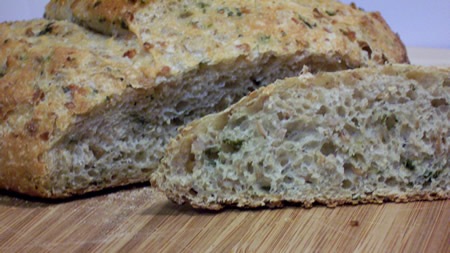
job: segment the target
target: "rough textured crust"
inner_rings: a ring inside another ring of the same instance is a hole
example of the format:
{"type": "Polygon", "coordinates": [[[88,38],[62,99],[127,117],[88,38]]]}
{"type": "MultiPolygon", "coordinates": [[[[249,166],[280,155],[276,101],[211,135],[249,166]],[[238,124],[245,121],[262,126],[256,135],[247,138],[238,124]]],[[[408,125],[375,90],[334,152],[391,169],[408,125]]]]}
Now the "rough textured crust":
{"type": "Polygon", "coordinates": [[[205,209],[215,211],[219,211],[225,208],[235,208],[250,209],[267,207],[268,208],[281,208],[287,206],[293,206],[291,205],[300,206],[306,208],[312,208],[314,204],[324,205],[330,208],[332,208],[343,205],[374,204],[381,204],[389,202],[404,203],[418,201],[425,201],[446,200],[450,198],[450,193],[440,191],[442,192],[426,192],[403,194],[379,195],[373,196],[369,196],[356,200],[351,198],[333,199],[329,199],[315,198],[307,201],[289,200],[290,201],[282,200],[263,200],[256,203],[250,200],[241,202],[238,204],[232,201],[221,201],[217,203],[189,203],[189,201],[183,198],[179,199],[179,195],[173,195],[170,193],[166,193],[166,196],[172,201],[180,205],[186,203],[190,204],[193,208],[200,209],[205,209]]]}
{"type": "Polygon", "coordinates": [[[359,9],[354,5],[346,5],[337,1],[327,0],[316,1],[306,0],[272,1],[255,1],[217,0],[205,2],[188,0],[180,1],[130,1],[122,0],[100,1],[72,0],[52,0],[45,9],[47,18],[72,20],[107,34],[135,34],[142,44],[146,46],[153,56],[159,60],[166,62],[168,66],[174,66],[179,62],[183,66],[196,66],[200,63],[209,64],[243,55],[251,59],[264,52],[273,51],[275,55],[300,52],[312,52],[323,55],[341,57],[346,64],[353,67],[364,66],[371,62],[378,63],[408,63],[406,49],[396,34],[391,31],[379,12],[368,13],[359,9]]]}
{"type": "MultiPolygon", "coordinates": [[[[394,65],[374,68],[364,68],[358,70],[319,74],[315,77],[310,75],[287,79],[257,90],[225,110],[194,121],[181,129],[179,135],[168,144],[160,168],[152,174],[151,184],[165,193],[169,199],[178,204],[189,204],[196,208],[218,210],[228,207],[248,208],[267,207],[271,208],[289,205],[300,205],[310,208],[314,203],[323,204],[332,207],[345,204],[396,202],[406,202],[424,200],[444,200],[450,198],[449,179],[448,153],[449,127],[448,122],[433,122],[434,129],[428,129],[427,135],[437,131],[440,135],[432,144],[433,159],[440,159],[442,167],[430,168],[435,171],[431,182],[431,174],[427,174],[429,182],[434,186],[427,188],[410,188],[402,190],[392,188],[374,189],[365,194],[354,193],[345,197],[337,196],[319,197],[303,192],[285,192],[285,194],[242,190],[247,188],[256,189],[247,184],[247,170],[242,168],[239,162],[231,163],[221,153],[210,155],[216,144],[221,142],[223,152],[230,152],[229,141],[222,141],[223,135],[227,126],[235,127],[236,131],[246,131],[247,125],[243,128],[235,125],[240,119],[264,110],[260,107],[273,96],[281,94],[294,94],[295,90],[316,86],[331,89],[345,85],[356,88],[359,82],[374,82],[380,84],[393,85],[396,79],[406,86],[413,84],[423,86],[435,99],[431,100],[431,109],[441,108],[442,118],[449,118],[448,90],[450,83],[450,68],[423,67],[402,65],[394,65]],[[225,186],[225,181],[238,182],[236,186],[225,186]],[[236,113],[237,122],[230,119],[236,113]],[[212,175],[220,181],[213,183],[212,175]],[[395,78],[389,82],[388,76],[395,78]],[[243,173],[246,177],[238,177],[243,173]],[[356,199],[352,194],[358,194],[356,199]],[[376,78],[384,76],[382,80],[376,78]],[[224,187],[219,189],[214,187],[224,187]]],[[[412,161],[404,160],[399,169],[411,172],[418,169],[412,161]]],[[[272,155],[255,154],[251,151],[246,155],[266,161],[274,159],[272,155]]],[[[240,161],[241,141],[238,150],[230,156],[240,161]]],[[[264,169],[253,167],[250,173],[259,178],[258,173],[264,169]]],[[[388,177],[390,168],[386,168],[381,175],[388,177]]],[[[422,177],[422,172],[416,172],[414,179],[422,177]]],[[[260,146],[275,145],[263,142],[260,146]]],[[[357,175],[370,172],[360,170],[357,175]]],[[[380,96],[381,101],[389,98],[380,96]]],[[[329,177],[336,177],[336,172],[329,177]]],[[[282,113],[276,117],[284,117],[282,113]]],[[[385,87],[387,90],[396,88],[385,87]]],[[[312,127],[326,127],[313,125],[312,127]]],[[[255,186],[260,183],[254,181],[255,186]]],[[[277,151],[271,150],[270,154],[277,151]]],[[[249,147],[245,150],[253,150],[249,147]]]]}

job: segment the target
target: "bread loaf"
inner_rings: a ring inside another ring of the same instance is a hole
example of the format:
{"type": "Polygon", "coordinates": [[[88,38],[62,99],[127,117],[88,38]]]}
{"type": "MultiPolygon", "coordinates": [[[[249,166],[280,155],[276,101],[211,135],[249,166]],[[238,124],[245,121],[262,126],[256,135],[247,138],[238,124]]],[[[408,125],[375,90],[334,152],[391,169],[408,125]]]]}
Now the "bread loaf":
{"type": "Polygon", "coordinates": [[[381,203],[386,200],[402,202],[418,200],[449,199],[450,189],[450,105],[450,70],[402,65],[388,66],[319,74],[315,77],[309,74],[280,81],[254,92],[226,110],[195,121],[183,128],[178,136],[169,143],[160,167],[152,176],[152,184],[166,193],[169,198],[179,204],[188,203],[195,207],[217,210],[230,206],[250,208],[257,207],[280,207],[287,203],[295,203],[310,207],[317,202],[331,207],[342,204],[381,203]]]}
{"type": "Polygon", "coordinates": [[[47,18],[67,18],[100,31],[113,33],[114,36],[97,34],[67,21],[41,20],[0,24],[0,188],[42,197],[59,198],[131,183],[146,181],[161,159],[167,139],[175,135],[177,127],[206,114],[223,109],[251,91],[281,78],[297,75],[305,65],[313,72],[332,71],[390,62],[407,62],[406,52],[401,42],[377,13],[366,13],[356,8],[332,1],[260,1],[256,4],[248,1],[211,1],[207,3],[184,1],[81,1],[53,1],[47,9],[47,18]]]}
{"type": "Polygon", "coordinates": [[[244,55],[249,60],[259,57],[263,54],[288,55],[297,54],[297,57],[306,57],[311,53],[320,56],[315,64],[328,64],[331,57],[341,65],[356,67],[365,65],[369,62],[383,63],[387,61],[392,62],[408,62],[406,51],[397,35],[391,31],[388,25],[378,12],[369,13],[357,8],[354,4],[347,5],[335,0],[289,0],[281,1],[261,0],[257,1],[219,0],[206,1],[190,0],[153,0],[139,1],[117,0],[102,1],[98,0],[53,0],[47,5],[45,17],[52,19],[62,19],[71,20],[106,34],[122,34],[135,35],[154,57],[166,63],[174,71],[183,66],[191,66],[196,67],[199,63],[212,64],[228,59],[235,59],[244,55]]]}

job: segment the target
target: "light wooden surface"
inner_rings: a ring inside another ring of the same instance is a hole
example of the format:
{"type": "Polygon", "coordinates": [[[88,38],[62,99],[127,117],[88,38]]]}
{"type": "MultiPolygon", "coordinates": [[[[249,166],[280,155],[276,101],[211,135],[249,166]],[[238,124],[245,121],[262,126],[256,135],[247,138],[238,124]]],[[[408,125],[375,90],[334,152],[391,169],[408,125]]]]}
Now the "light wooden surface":
{"type": "MultiPolygon", "coordinates": [[[[15,196],[0,191],[0,252],[235,252],[422,252],[450,252],[450,201],[422,202],[403,204],[390,203],[381,205],[345,206],[332,209],[319,206],[308,210],[294,206],[275,210],[264,209],[251,211],[227,210],[217,213],[195,211],[186,206],[175,206],[162,195],[145,185],[143,186],[90,196],[61,203],[47,203],[15,196]]],[[[412,63],[429,65],[434,63],[450,66],[449,50],[421,49],[410,49],[410,58],[412,63]]]]}

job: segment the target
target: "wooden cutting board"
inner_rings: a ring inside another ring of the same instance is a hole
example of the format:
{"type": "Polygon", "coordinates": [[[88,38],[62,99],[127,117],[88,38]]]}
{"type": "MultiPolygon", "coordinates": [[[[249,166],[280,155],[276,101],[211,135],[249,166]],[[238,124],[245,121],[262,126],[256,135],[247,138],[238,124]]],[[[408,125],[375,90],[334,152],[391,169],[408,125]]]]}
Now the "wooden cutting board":
{"type": "MultiPolygon", "coordinates": [[[[234,210],[227,210],[217,213],[196,211],[186,206],[177,206],[166,200],[164,196],[145,185],[141,185],[57,203],[49,203],[21,197],[0,191],[0,252],[198,252],[388,252],[450,252],[450,200],[431,202],[419,202],[404,204],[391,203],[380,205],[343,206],[332,209],[320,206],[309,209],[294,207],[272,210],[263,209],[250,211],[234,210]]],[[[411,61],[417,64],[432,65],[450,65],[450,50],[422,49],[409,49],[411,61]]]]}

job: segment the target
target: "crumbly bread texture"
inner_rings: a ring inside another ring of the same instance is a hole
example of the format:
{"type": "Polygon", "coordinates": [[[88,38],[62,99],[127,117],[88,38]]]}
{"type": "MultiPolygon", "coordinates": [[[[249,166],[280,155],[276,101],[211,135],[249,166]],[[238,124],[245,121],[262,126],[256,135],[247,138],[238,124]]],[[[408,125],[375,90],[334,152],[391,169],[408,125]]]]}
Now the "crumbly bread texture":
{"type": "Polygon", "coordinates": [[[52,10],[69,15],[71,19],[98,30],[114,32],[115,36],[107,36],[92,32],[67,21],[41,20],[0,24],[0,188],[12,190],[35,196],[58,198],[146,180],[158,164],[168,139],[175,135],[177,127],[206,114],[223,109],[251,91],[281,78],[297,75],[306,64],[312,72],[346,69],[388,62],[407,62],[406,52],[401,42],[377,13],[366,13],[356,8],[332,1],[278,1],[258,1],[258,5],[245,1],[211,1],[207,3],[183,1],[52,1],[46,15],[52,18],[52,10]],[[91,20],[96,20],[100,23],[94,26],[91,20]]]}
{"type": "Polygon", "coordinates": [[[401,202],[420,200],[448,199],[450,191],[450,147],[450,68],[439,69],[404,65],[387,66],[313,75],[308,74],[280,81],[254,92],[226,110],[195,121],[183,128],[178,136],[169,143],[160,167],[152,176],[152,184],[166,193],[169,198],[179,204],[187,202],[194,207],[218,210],[228,206],[235,206],[243,208],[264,207],[279,207],[286,203],[298,203],[310,208],[314,202],[332,207],[343,204],[380,203],[387,200],[401,202]]]}

